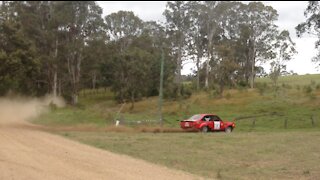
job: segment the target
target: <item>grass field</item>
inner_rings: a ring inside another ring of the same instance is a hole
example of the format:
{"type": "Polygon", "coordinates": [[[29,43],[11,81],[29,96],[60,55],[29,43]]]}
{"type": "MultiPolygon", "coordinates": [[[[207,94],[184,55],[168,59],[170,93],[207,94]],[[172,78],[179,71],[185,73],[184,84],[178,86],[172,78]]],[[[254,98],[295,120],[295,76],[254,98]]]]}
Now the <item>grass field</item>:
{"type": "Polygon", "coordinates": [[[279,79],[278,88],[274,88],[269,78],[256,79],[257,89],[245,89],[241,88],[226,90],[223,98],[216,97],[212,91],[192,93],[191,98],[179,101],[165,100],[163,108],[164,120],[164,128],[179,129],[179,120],[198,113],[217,113],[221,118],[236,122],[236,129],[232,134],[218,133],[211,133],[207,134],[197,133],[142,133],[144,129],[158,127],[158,125],[148,123],[141,126],[130,124],[118,129],[114,127],[114,119],[121,119],[128,123],[146,120],[158,121],[158,97],[147,98],[136,103],[134,109],[130,110],[130,104],[120,105],[113,100],[113,94],[108,90],[86,91],[81,93],[79,106],[75,107],[68,106],[62,109],[53,108],[51,112],[43,115],[33,121],[35,123],[57,128],[54,132],[66,137],[91,145],[118,153],[126,154],[151,162],[186,171],[206,177],[212,178],[233,179],[315,179],[320,176],[320,167],[316,164],[320,156],[319,149],[320,131],[320,75],[285,76],[279,79]],[[66,131],[59,127],[71,127],[66,131]]]}
{"type": "Polygon", "coordinates": [[[151,162],[182,170],[203,176],[209,178],[236,179],[315,179],[320,176],[320,167],[317,162],[320,157],[319,149],[320,131],[315,131],[303,132],[289,131],[287,132],[254,132],[248,133],[240,132],[236,132],[227,135],[224,133],[211,133],[207,134],[197,133],[121,133],[99,132],[60,132],[61,135],[81,142],[117,153],[125,154],[151,162]]]}

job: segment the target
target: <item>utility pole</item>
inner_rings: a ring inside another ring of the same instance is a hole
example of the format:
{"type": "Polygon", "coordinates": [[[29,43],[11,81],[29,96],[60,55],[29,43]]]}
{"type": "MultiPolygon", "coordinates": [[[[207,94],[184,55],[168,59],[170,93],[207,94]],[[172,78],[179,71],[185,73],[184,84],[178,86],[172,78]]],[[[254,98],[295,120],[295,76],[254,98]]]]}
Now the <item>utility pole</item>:
{"type": "Polygon", "coordinates": [[[163,95],[163,79],[164,63],[164,54],[163,47],[161,47],[161,64],[160,77],[160,81],[159,96],[159,102],[158,106],[159,108],[159,114],[161,128],[163,125],[163,118],[162,111],[163,95]]]}

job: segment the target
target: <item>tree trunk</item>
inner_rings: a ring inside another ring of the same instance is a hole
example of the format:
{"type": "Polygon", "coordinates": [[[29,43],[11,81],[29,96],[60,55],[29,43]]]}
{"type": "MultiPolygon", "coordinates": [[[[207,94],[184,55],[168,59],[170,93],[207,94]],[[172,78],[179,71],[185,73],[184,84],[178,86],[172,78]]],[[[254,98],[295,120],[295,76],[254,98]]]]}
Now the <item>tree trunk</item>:
{"type": "Polygon", "coordinates": [[[181,77],[181,70],[182,66],[181,68],[182,62],[182,38],[180,38],[178,50],[177,65],[177,79],[178,91],[177,93],[178,97],[181,96],[181,85],[182,83],[181,80],[182,82],[181,77]]]}
{"type": "Polygon", "coordinates": [[[58,96],[61,96],[62,94],[61,80],[60,78],[58,81],[58,96]]]}
{"type": "Polygon", "coordinates": [[[196,67],[197,65],[197,91],[199,91],[200,87],[200,57],[198,52],[196,67]]]}
{"type": "Polygon", "coordinates": [[[224,87],[224,83],[223,79],[220,79],[220,90],[219,91],[220,97],[223,97],[224,87]]]}
{"type": "Polygon", "coordinates": [[[77,92],[73,92],[72,97],[72,105],[74,105],[78,104],[78,94],[75,93],[77,92]]]}
{"type": "Polygon", "coordinates": [[[250,81],[251,79],[250,83],[251,89],[254,88],[254,84],[255,72],[255,68],[254,70],[255,66],[255,60],[256,56],[255,47],[255,40],[252,40],[251,45],[252,43],[251,53],[251,57],[250,55],[251,61],[251,77],[250,81]]]}
{"type": "Polygon", "coordinates": [[[255,73],[254,69],[255,65],[255,62],[254,58],[252,63],[251,70],[251,79],[250,84],[251,88],[254,88],[254,79],[255,73]]]}
{"type": "Polygon", "coordinates": [[[246,58],[246,62],[244,66],[244,76],[246,84],[247,85],[249,85],[250,74],[251,70],[250,63],[250,51],[248,51],[248,53],[246,57],[244,58],[246,58]]]}
{"type": "Polygon", "coordinates": [[[80,81],[81,59],[81,53],[79,56],[77,52],[73,52],[73,54],[72,56],[67,58],[68,64],[68,70],[71,82],[72,93],[71,98],[72,96],[72,104],[75,105],[78,103],[78,90],[80,81]]]}
{"type": "Polygon", "coordinates": [[[57,83],[58,85],[57,72],[57,65],[58,49],[58,40],[57,38],[55,42],[55,47],[54,56],[53,58],[55,62],[54,61],[53,68],[53,76],[52,91],[54,97],[57,97],[57,90],[58,86],[57,83]]]}
{"type": "Polygon", "coordinates": [[[207,50],[208,58],[206,62],[206,71],[205,84],[205,88],[209,88],[209,72],[210,68],[209,64],[212,57],[212,51],[213,51],[212,47],[213,49],[212,44],[212,39],[214,34],[214,30],[210,30],[209,32],[208,39],[208,43],[207,50]]]}
{"type": "Polygon", "coordinates": [[[54,68],[53,83],[52,90],[54,98],[55,97],[57,97],[57,84],[58,86],[57,77],[57,72],[56,68],[54,68]]]}
{"type": "Polygon", "coordinates": [[[134,93],[133,91],[131,94],[131,105],[130,110],[134,109],[134,104],[135,100],[134,93]]]}
{"type": "Polygon", "coordinates": [[[205,84],[205,85],[206,90],[209,86],[209,58],[206,62],[206,69],[205,84]]]}
{"type": "Polygon", "coordinates": [[[96,88],[96,71],[93,71],[92,78],[92,87],[94,91],[96,88]]]}
{"type": "MultiPolygon", "coordinates": [[[[78,102],[78,98],[79,88],[80,80],[81,64],[82,56],[81,58],[81,54],[80,52],[76,59],[76,71],[75,75],[76,74],[74,86],[74,96],[75,94],[74,99],[75,97],[74,101],[74,105],[76,105],[78,102]]],[[[80,51],[81,53],[81,50],[80,51]]]]}

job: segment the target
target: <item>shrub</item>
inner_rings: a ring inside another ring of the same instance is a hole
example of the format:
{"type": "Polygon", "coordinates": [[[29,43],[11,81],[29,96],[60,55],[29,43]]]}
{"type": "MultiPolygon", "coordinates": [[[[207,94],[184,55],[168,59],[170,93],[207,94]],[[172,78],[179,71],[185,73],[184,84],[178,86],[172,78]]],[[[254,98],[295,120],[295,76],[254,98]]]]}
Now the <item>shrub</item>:
{"type": "Polygon", "coordinates": [[[268,87],[267,83],[263,82],[265,83],[256,83],[256,87],[258,90],[260,95],[263,95],[267,89],[268,87]]]}
{"type": "Polygon", "coordinates": [[[292,89],[292,86],[288,84],[282,83],[282,87],[288,89],[292,89]]]}
{"type": "Polygon", "coordinates": [[[181,88],[181,93],[182,97],[186,99],[186,98],[190,98],[192,94],[192,87],[188,85],[183,85],[181,88]]]}
{"type": "MultiPolygon", "coordinates": [[[[171,85],[165,88],[164,91],[164,98],[171,99],[175,99],[179,98],[178,95],[178,85],[176,84],[171,84],[171,85]]],[[[187,98],[191,97],[192,93],[192,85],[187,84],[183,84],[182,86],[181,84],[181,91],[180,93],[182,98],[187,99],[187,98]]]]}
{"type": "Polygon", "coordinates": [[[231,100],[231,94],[228,92],[225,97],[225,98],[229,100],[230,98],[231,100]]]}
{"type": "Polygon", "coordinates": [[[248,84],[244,81],[239,81],[237,85],[239,86],[237,87],[247,88],[248,86],[248,84]]]}
{"type": "Polygon", "coordinates": [[[311,86],[311,85],[307,86],[304,86],[304,91],[307,95],[311,94],[313,90],[311,86]]]}
{"type": "Polygon", "coordinates": [[[313,93],[311,93],[307,96],[309,96],[310,100],[316,100],[317,98],[315,94],[313,93]]]}

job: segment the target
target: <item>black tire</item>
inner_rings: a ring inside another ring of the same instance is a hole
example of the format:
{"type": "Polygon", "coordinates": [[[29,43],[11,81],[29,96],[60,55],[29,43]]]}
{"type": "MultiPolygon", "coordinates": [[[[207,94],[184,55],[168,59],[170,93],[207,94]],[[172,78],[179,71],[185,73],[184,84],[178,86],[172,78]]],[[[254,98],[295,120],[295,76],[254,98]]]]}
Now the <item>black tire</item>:
{"type": "Polygon", "coordinates": [[[209,130],[208,126],[204,126],[201,128],[201,132],[205,133],[209,132],[209,130]]]}
{"type": "Polygon", "coordinates": [[[226,134],[227,133],[231,133],[232,131],[232,127],[228,127],[226,128],[225,129],[226,134]]]}

